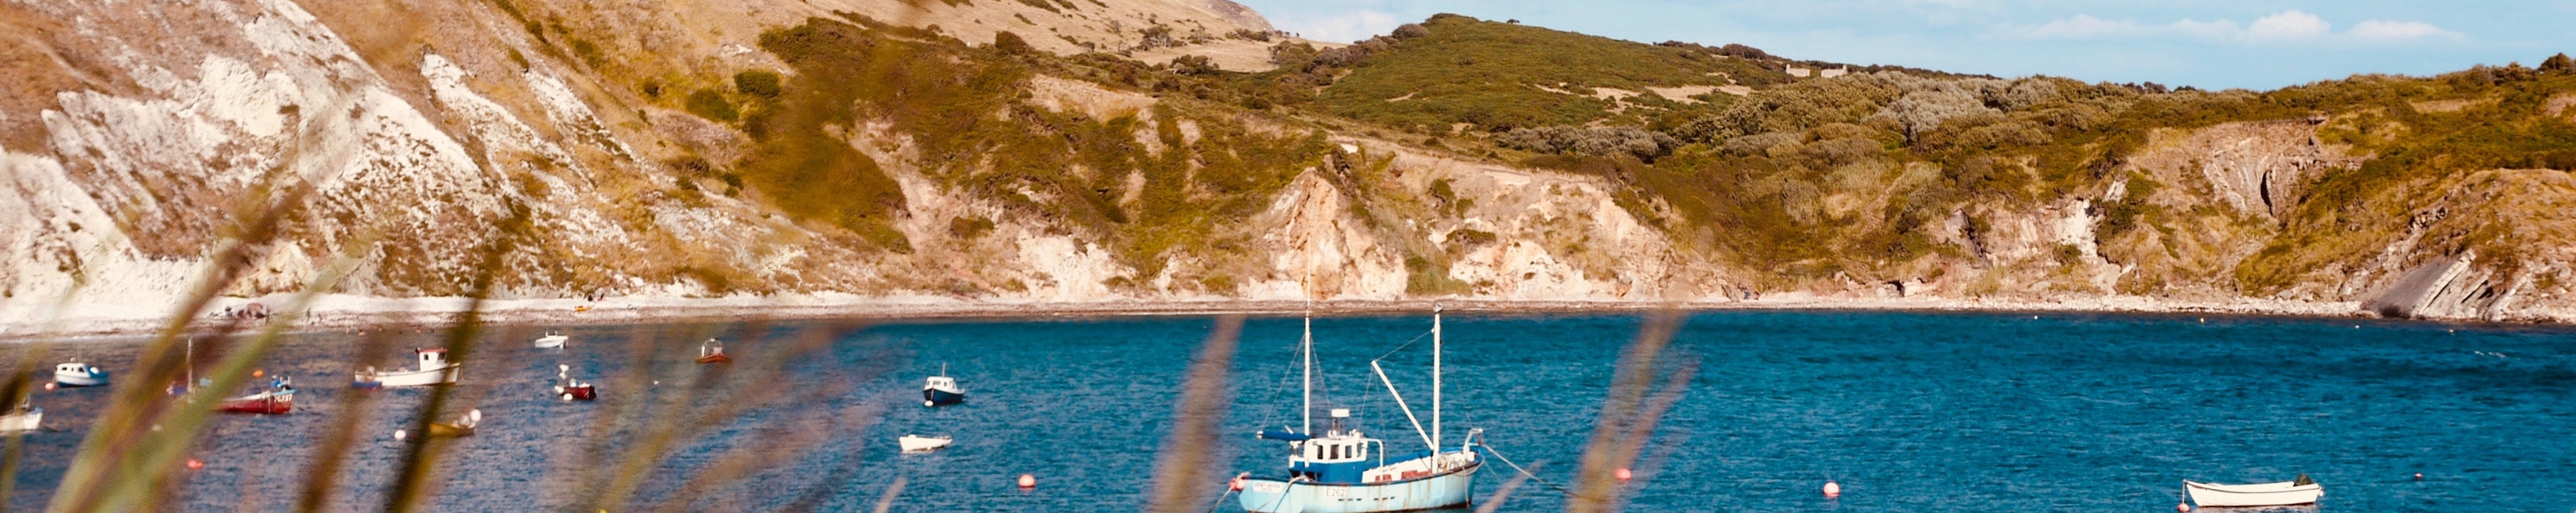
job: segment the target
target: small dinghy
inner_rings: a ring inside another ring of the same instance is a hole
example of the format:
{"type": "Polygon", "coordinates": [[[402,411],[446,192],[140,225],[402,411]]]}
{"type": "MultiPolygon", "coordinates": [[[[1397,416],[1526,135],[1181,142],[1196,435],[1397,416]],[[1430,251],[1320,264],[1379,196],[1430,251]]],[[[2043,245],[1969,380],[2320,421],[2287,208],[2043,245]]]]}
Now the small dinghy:
{"type": "Polygon", "coordinates": [[[547,335],[533,340],[531,345],[535,348],[546,349],[562,348],[568,340],[568,336],[550,330],[547,335]]]}
{"type": "Polygon", "coordinates": [[[595,400],[597,396],[597,391],[594,383],[581,382],[568,376],[569,365],[559,364],[559,376],[560,384],[554,387],[554,392],[561,400],[570,401],[578,400],[583,401],[595,400]]]}
{"type": "Polygon", "coordinates": [[[2232,507],[2281,506],[2311,504],[2318,502],[2322,495],[2321,487],[2303,473],[2292,481],[2236,485],[2217,484],[2185,481],[2186,490],[2193,503],[2203,507],[2232,507]]]}
{"type": "Polygon", "coordinates": [[[255,394],[224,399],[217,406],[218,411],[230,413],[263,414],[289,414],[293,407],[293,398],[295,391],[289,379],[279,378],[272,381],[269,389],[255,394]]]}
{"type": "Polygon", "coordinates": [[[54,372],[54,380],[59,386],[68,387],[81,387],[104,386],[109,384],[110,373],[95,366],[86,364],[76,359],[65,363],[58,364],[54,372]]]}
{"type": "Polygon", "coordinates": [[[722,343],[716,339],[711,338],[702,344],[700,355],[695,359],[696,363],[704,364],[723,363],[729,363],[733,361],[730,357],[725,354],[722,343]]]}
{"type": "Polygon", "coordinates": [[[431,438],[449,438],[471,436],[475,434],[477,425],[482,416],[477,408],[468,412],[453,423],[433,423],[429,425],[427,432],[431,438]]]}
{"type": "Polygon", "coordinates": [[[899,443],[903,452],[925,452],[939,449],[950,445],[953,441],[952,437],[943,435],[939,436],[909,435],[899,437],[899,443]]]}
{"type": "Polygon", "coordinates": [[[42,409],[23,403],[6,414],[0,414],[0,433],[19,433],[35,431],[41,429],[41,421],[44,413],[42,409]]]}
{"type": "Polygon", "coordinates": [[[926,407],[933,407],[959,404],[964,401],[965,395],[955,379],[946,375],[946,367],[944,363],[941,375],[927,377],[923,391],[926,407]]]}
{"type": "Polygon", "coordinates": [[[461,370],[461,362],[450,362],[445,359],[446,350],[442,348],[424,348],[415,350],[419,368],[412,370],[378,371],[372,367],[355,373],[354,386],[358,388],[379,388],[448,385],[456,383],[461,370]]]}

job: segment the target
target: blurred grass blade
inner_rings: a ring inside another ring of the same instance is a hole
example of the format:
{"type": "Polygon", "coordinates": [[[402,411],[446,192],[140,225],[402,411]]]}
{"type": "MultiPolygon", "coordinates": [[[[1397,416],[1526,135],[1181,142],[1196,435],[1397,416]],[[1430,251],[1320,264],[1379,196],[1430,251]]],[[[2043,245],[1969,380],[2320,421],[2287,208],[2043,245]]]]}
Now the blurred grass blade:
{"type": "Polygon", "coordinates": [[[1613,382],[1606,396],[1593,432],[1581,457],[1572,492],[1568,497],[1567,510],[1573,513],[1606,513],[1617,509],[1619,484],[1614,471],[1631,466],[1643,442],[1636,433],[1652,433],[1653,425],[1641,407],[1657,373],[1658,359],[1677,330],[1682,316],[1670,310],[1649,315],[1638,336],[1623,353],[1613,382]]]}
{"type": "Polygon", "coordinates": [[[1172,430],[1160,451],[1161,455],[1153,479],[1153,493],[1147,511],[1159,513],[1188,513],[1204,502],[1201,496],[1213,486],[1200,478],[1210,474],[1217,440],[1216,423],[1221,420],[1231,396],[1227,379],[1244,319],[1236,314],[1218,318],[1216,325],[1188,370],[1172,420],[1172,430]]]}

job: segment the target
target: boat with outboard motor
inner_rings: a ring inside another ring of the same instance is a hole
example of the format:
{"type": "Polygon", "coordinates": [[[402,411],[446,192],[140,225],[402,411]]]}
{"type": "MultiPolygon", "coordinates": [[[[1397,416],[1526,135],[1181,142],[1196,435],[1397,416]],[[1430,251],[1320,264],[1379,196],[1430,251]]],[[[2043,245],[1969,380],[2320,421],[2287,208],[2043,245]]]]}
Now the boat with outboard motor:
{"type": "Polygon", "coordinates": [[[83,363],[77,358],[64,363],[58,364],[54,372],[54,380],[57,385],[64,387],[83,387],[104,386],[109,384],[110,373],[96,366],[83,363]]]}
{"type": "Polygon", "coordinates": [[[734,360],[725,354],[723,344],[715,338],[710,338],[702,344],[700,354],[694,361],[700,364],[723,363],[730,363],[734,360]]]}
{"type": "Polygon", "coordinates": [[[550,331],[545,336],[532,340],[532,347],[542,349],[563,348],[569,337],[556,331],[550,331]]]}
{"type": "Polygon", "coordinates": [[[1465,507],[1470,505],[1473,480],[1483,461],[1473,449],[1481,430],[1472,430],[1452,449],[1441,445],[1440,356],[1442,342],[1439,311],[1435,306],[1433,327],[1432,424],[1426,431],[1375,359],[1370,364],[1422,439],[1426,450],[1391,456],[1383,440],[1368,437],[1356,429],[1343,429],[1351,411],[1340,407],[1329,410],[1329,429],[1319,434],[1311,430],[1313,367],[1313,341],[1310,318],[1301,342],[1304,408],[1300,430],[1260,430],[1256,437],[1289,443],[1288,471],[1284,476],[1256,477],[1247,475],[1238,479],[1240,505],[1245,511],[1259,513],[1372,513],[1465,507]]]}
{"type": "Polygon", "coordinates": [[[954,378],[946,375],[947,366],[943,362],[941,374],[927,377],[923,391],[925,407],[933,407],[960,404],[965,400],[965,395],[954,378]]]}
{"type": "Polygon", "coordinates": [[[292,411],[295,390],[290,379],[282,377],[272,379],[269,389],[258,393],[223,399],[216,407],[217,411],[232,413],[267,414],[286,414],[292,411]]]}
{"type": "Polygon", "coordinates": [[[23,402],[5,414],[0,414],[0,433],[14,433],[35,431],[42,428],[41,422],[44,412],[42,408],[35,407],[28,403],[23,402]]]}

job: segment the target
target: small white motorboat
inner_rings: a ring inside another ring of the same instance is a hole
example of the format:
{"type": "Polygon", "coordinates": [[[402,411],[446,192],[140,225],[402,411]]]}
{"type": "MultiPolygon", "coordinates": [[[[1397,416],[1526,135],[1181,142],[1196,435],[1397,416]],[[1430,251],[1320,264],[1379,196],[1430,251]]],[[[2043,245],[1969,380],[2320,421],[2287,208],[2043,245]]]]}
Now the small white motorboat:
{"type": "Polygon", "coordinates": [[[54,372],[54,379],[57,384],[64,387],[84,387],[103,386],[109,383],[110,373],[93,365],[86,364],[75,359],[65,363],[58,364],[54,372]]]}
{"type": "Polygon", "coordinates": [[[2203,507],[2238,507],[2299,505],[2316,503],[2322,496],[2322,487],[2302,473],[2293,481],[2236,485],[2218,484],[2184,481],[2187,492],[2193,503],[2203,507]]]}
{"type": "Polygon", "coordinates": [[[535,348],[543,349],[562,348],[568,340],[568,336],[555,331],[550,330],[547,335],[533,340],[531,345],[535,348]]]}
{"type": "Polygon", "coordinates": [[[25,404],[21,404],[9,413],[0,415],[0,433],[18,433],[35,431],[41,429],[41,421],[44,413],[42,409],[25,404]]]}
{"type": "Polygon", "coordinates": [[[939,436],[909,435],[900,436],[899,441],[902,452],[925,452],[939,449],[950,445],[953,441],[952,437],[943,435],[939,436]]]}
{"type": "Polygon", "coordinates": [[[445,359],[446,350],[442,348],[415,349],[419,367],[415,370],[380,371],[371,367],[354,374],[354,386],[358,388],[380,388],[449,385],[456,383],[461,372],[461,362],[450,362],[445,359]]]}

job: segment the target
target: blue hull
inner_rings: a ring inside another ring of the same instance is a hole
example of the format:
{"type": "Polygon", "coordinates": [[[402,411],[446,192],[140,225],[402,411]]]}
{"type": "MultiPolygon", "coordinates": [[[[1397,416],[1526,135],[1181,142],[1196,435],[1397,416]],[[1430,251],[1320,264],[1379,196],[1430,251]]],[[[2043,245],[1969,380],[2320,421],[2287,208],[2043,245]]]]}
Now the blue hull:
{"type": "Polygon", "coordinates": [[[64,387],[80,387],[103,386],[108,385],[109,373],[103,371],[94,373],[74,374],[56,373],[55,380],[58,385],[64,387]]]}
{"type": "Polygon", "coordinates": [[[943,391],[934,389],[924,389],[925,406],[943,406],[961,404],[965,399],[965,395],[961,393],[943,391]]]}

